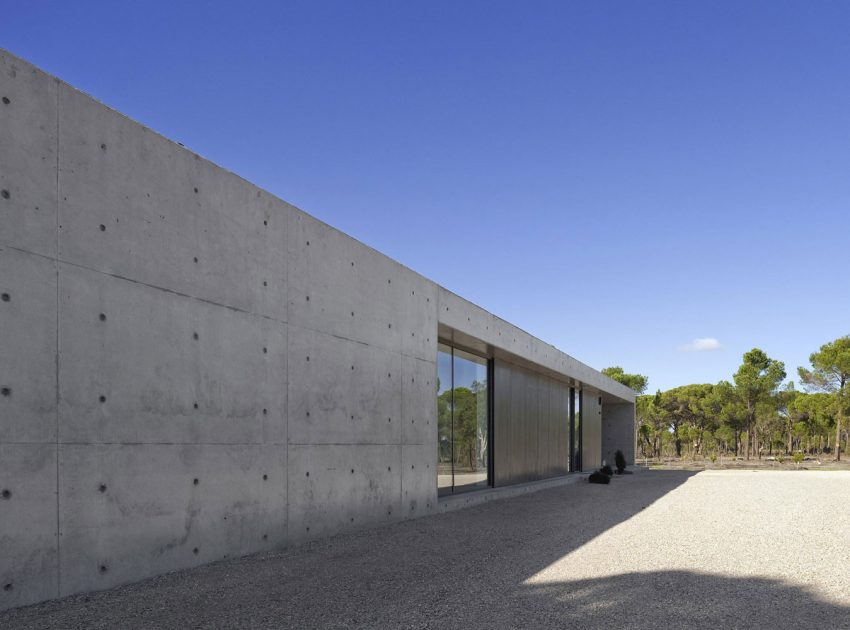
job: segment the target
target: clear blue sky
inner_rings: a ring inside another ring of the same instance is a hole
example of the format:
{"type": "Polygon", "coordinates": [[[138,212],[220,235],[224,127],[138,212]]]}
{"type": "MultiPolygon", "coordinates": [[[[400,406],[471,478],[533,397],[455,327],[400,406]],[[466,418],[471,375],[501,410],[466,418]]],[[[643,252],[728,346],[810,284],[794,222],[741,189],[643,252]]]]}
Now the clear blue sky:
{"type": "Polygon", "coordinates": [[[0,44],[108,104],[276,194],[595,367],[615,364],[650,376],[650,389],[730,378],[744,351],[758,345],[794,372],[820,344],[850,332],[850,2],[266,2],[53,2],[2,0],[0,44]],[[719,350],[683,351],[696,338],[716,338],[719,350]]]}

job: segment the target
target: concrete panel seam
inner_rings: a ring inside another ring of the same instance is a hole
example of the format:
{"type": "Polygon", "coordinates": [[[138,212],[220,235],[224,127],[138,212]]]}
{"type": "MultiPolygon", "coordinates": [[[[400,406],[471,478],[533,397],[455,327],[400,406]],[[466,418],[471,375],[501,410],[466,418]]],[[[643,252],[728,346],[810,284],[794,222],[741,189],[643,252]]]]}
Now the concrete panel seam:
{"type": "Polygon", "coordinates": [[[58,263],[100,274],[117,279],[164,292],[173,295],[193,300],[207,304],[227,309],[231,311],[264,319],[281,324],[286,324],[288,323],[284,320],[246,310],[230,305],[221,303],[205,298],[198,297],[163,287],[132,279],[118,274],[107,272],[76,263],[58,260],[58,263]]]}
{"type": "Polygon", "coordinates": [[[59,448],[60,410],[59,406],[61,391],[59,380],[60,369],[59,342],[60,318],[59,312],[60,296],[59,278],[60,276],[58,259],[59,255],[60,224],[60,211],[61,205],[59,167],[60,169],[59,99],[58,79],[55,94],[55,106],[56,118],[55,122],[56,134],[56,149],[55,153],[56,167],[55,183],[56,191],[55,249],[54,254],[56,300],[55,305],[56,326],[55,333],[55,427],[56,449],[55,457],[56,479],[56,536],[57,596],[61,596],[61,536],[60,497],[59,493],[60,483],[59,448]]]}
{"type": "Polygon", "coordinates": [[[288,446],[314,446],[318,447],[337,446],[416,446],[429,445],[431,442],[415,443],[391,442],[290,442],[288,446]]]}
{"type": "Polygon", "coordinates": [[[0,243],[0,250],[4,249],[30,255],[54,262],[54,263],[58,261],[56,256],[50,256],[22,248],[21,248],[3,243],[0,243]]]}
{"type": "Polygon", "coordinates": [[[347,342],[370,348],[374,348],[404,357],[435,365],[437,360],[431,360],[402,352],[389,349],[382,346],[378,346],[364,341],[347,337],[316,328],[292,323],[280,322],[285,323],[292,328],[296,328],[307,331],[320,334],[347,342]]]}
{"type": "MultiPolygon", "coordinates": [[[[194,440],[183,442],[123,441],[116,442],[112,441],[60,441],[56,443],[65,446],[265,446],[287,446],[285,442],[271,441],[243,442],[214,442],[194,440]]],[[[16,442],[12,442],[7,444],[16,444],[16,442]]],[[[18,444],[28,444],[25,442],[18,444]]]]}
{"type": "MultiPolygon", "coordinates": [[[[290,531],[291,527],[290,507],[291,497],[289,446],[289,426],[291,399],[289,388],[291,375],[290,368],[290,356],[289,345],[291,341],[291,328],[288,328],[286,340],[285,373],[285,380],[282,386],[286,393],[284,415],[285,413],[284,443],[283,447],[286,454],[285,474],[286,494],[283,508],[285,524],[285,540],[291,545],[290,531]]],[[[293,208],[286,215],[284,225],[284,239],[283,243],[286,279],[284,293],[284,302],[287,314],[290,314],[290,294],[292,290],[292,255],[289,245],[289,240],[295,220],[295,212],[293,208]]]]}

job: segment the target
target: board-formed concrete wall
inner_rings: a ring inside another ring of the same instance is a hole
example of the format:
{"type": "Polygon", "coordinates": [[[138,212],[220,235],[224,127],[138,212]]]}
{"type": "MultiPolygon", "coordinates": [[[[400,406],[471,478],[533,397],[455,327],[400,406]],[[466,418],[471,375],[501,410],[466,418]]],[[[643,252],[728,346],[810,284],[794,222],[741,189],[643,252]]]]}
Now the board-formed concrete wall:
{"type": "Polygon", "coordinates": [[[449,326],[543,370],[588,383],[629,406],[634,398],[630,390],[353,239],[103,105],[10,54],[0,50],[0,450],[0,609],[113,585],[232,556],[273,549],[312,538],[436,512],[436,351],[439,326],[449,326]]]}

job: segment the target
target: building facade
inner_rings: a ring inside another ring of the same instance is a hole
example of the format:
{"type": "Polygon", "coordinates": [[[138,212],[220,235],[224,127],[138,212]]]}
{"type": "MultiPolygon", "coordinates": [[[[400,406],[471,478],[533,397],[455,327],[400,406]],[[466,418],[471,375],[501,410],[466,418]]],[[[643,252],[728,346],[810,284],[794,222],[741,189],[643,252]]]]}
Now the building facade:
{"type": "Polygon", "coordinates": [[[634,457],[634,392],[374,250],[103,105],[9,53],[0,51],[0,485],[0,609],[102,588],[208,562],[276,548],[327,535],[435,513],[452,494],[551,478],[598,465],[619,449],[634,457]]]}

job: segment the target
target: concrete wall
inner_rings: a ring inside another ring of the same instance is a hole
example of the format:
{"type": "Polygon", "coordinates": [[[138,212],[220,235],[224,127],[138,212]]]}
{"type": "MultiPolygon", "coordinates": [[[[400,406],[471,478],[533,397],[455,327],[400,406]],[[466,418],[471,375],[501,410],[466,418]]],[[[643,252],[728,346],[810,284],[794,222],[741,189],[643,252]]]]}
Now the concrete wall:
{"type": "Polygon", "coordinates": [[[615,463],[615,454],[618,449],[622,451],[628,464],[635,464],[635,409],[634,404],[624,403],[603,404],[602,411],[602,457],[613,467],[615,463]]]}
{"type": "Polygon", "coordinates": [[[0,609],[114,584],[367,525],[431,513],[436,509],[435,474],[436,424],[434,403],[437,285],[4,52],[0,56],[0,226],[0,339],[4,354],[0,366],[0,510],[0,609]]]}
{"type": "Polygon", "coordinates": [[[580,383],[601,393],[612,401],[634,403],[635,392],[560,350],[445,288],[439,287],[439,303],[438,318],[442,329],[453,333],[444,335],[450,342],[454,336],[463,344],[482,351],[492,352],[495,356],[552,375],[557,378],[567,378],[576,383],[580,383]]]}
{"type": "MultiPolygon", "coordinates": [[[[220,559],[274,548],[334,533],[436,512],[436,348],[439,331],[448,327],[485,345],[489,354],[557,380],[594,386],[614,403],[633,405],[634,393],[585,365],[332,228],[0,50],[0,494],[0,609],[113,585],[220,559]]],[[[541,390],[530,385],[520,394],[540,408],[541,390]]],[[[541,449],[540,432],[528,448],[541,449]]],[[[550,461],[536,472],[548,476],[550,461]]]]}
{"type": "Polygon", "coordinates": [[[602,426],[601,407],[598,396],[594,391],[584,390],[582,400],[582,438],[581,442],[582,450],[581,466],[583,471],[592,471],[602,465],[602,426]]]}

